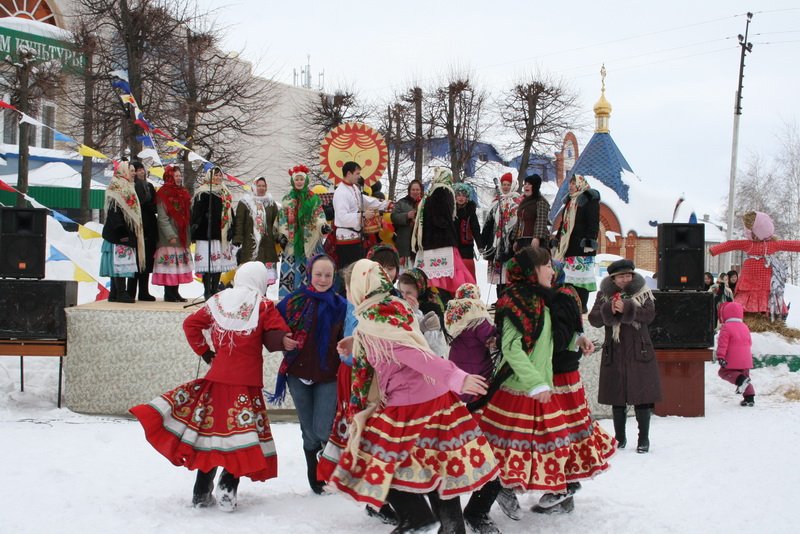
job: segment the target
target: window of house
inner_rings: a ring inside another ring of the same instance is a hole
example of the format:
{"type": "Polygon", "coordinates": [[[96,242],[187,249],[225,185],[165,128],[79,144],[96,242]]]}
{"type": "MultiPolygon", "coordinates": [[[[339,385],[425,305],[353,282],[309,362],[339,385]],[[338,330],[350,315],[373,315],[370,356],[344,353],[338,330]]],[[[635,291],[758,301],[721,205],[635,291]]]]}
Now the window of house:
{"type": "Polygon", "coordinates": [[[488,161],[488,157],[486,153],[479,153],[478,156],[479,161],[483,162],[487,162],[488,161]]]}
{"type": "Polygon", "coordinates": [[[51,104],[44,104],[42,108],[41,121],[50,128],[42,128],[41,147],[50,149],[54,147],[54,132],[51,128],[55,128],[55,106],[51,104]]]}
{"type": "Polygon", "coordinates": [[[14,111],[7,109],[3,109],[3,143],[8,144],[17,144],[18,114],[14,111]]]}

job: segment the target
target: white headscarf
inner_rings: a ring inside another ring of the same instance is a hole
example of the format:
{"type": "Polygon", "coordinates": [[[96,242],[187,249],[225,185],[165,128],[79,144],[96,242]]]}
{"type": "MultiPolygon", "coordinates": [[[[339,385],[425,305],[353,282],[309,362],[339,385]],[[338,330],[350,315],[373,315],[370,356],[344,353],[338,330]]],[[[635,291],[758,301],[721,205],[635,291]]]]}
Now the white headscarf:
{"type": "Polygon", "coordinates": [[[268,285],[268,272],[266,266],[260,262],[248,262],[239,267],[234,278],[233,287],[215,295],[206,303],[219,329],[223,330],[249,333],[258,326],[260,304],[266,293],[268,285]]]}

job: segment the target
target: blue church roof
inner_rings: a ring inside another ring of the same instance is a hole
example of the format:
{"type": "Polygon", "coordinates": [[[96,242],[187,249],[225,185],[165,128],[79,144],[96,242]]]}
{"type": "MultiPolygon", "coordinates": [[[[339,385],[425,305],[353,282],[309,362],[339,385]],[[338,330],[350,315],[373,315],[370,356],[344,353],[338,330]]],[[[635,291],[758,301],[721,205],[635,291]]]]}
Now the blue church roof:
{"type": "MultiPolygon", "coordinates": [[[[629,200],[628,194],[629,186],[622,181],[622,171],[633,172],[630,166],[613,140],[610,134],[606,132],[595,132],[570,172],[574,174],[592,176],[617,193],[617,194],[626,204],[629,200]]],[[[550,219],[554,220],[563,205],[564,200],[568,193],[569,180],[565,180],[557,193],[550,212],[550,219]]]]}

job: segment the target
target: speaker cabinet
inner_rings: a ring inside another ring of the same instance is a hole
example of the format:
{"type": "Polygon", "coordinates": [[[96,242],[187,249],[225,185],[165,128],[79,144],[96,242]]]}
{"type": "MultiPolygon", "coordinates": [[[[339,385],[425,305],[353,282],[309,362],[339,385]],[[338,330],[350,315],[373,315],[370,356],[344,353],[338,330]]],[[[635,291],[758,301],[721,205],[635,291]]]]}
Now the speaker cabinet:
{"type": "Polygon", "coordinates": [[[0,207],[0,278],[32,278],[41,279],[45,277],[46,246],[46,222],[47,210],[42,209],[7,207],[0,207]]]}
{"type": "Polygon", "coordinates": [[[65,308],[77,305],[78,285],[77,281],[0,279],[0,339],[66,339],[66,327],[65,308]]]}
{"type": "Polygon", "coordinates": [[[702,290],[704,286],[703,282],[704,262],[704,234],[705,226],[701,224],[689,224],[663,223],[658,225],[658,265],[657,282],[659,290],[702,290]]]}
{"type": "Polygon", "coordinates": [[[703,291],[654,291],[656,313],[653,322],[648,326],[654,348],[662,349],[708,348],[714,346],[714,333],[716,317],[713,294],[703,291]]]}

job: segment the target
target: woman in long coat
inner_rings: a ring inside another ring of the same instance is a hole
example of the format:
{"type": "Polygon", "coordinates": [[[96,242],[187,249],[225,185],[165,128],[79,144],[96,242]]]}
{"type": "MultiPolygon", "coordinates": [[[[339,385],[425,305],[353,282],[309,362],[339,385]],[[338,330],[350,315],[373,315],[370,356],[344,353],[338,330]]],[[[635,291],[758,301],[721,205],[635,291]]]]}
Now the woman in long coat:
{"type": "Polygon", "coordinates": [[[612,405],[615,433],[619,448],[624,448],[627,442],[625,433],[626,405],[634,405],[639,431],[637,453],[649,452],[649,428],[651,412],[655,403],[661,401],[661,392],[658,366],[648,328],[655,315],[654,298],[643,277],[634,271],[634,264],[631,260],[623,259],[614,262],[608,266],[608,276],[604,278],[589,317],[589,322],[596,327],[605,326],[605,341],[603,346],[599,384],[598,403],[612,405]]]}

